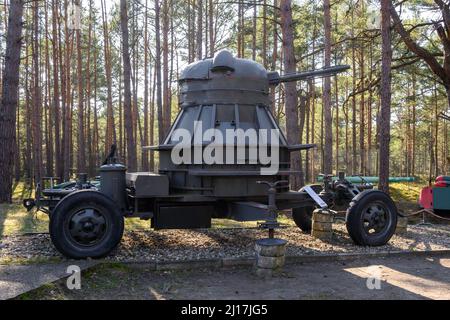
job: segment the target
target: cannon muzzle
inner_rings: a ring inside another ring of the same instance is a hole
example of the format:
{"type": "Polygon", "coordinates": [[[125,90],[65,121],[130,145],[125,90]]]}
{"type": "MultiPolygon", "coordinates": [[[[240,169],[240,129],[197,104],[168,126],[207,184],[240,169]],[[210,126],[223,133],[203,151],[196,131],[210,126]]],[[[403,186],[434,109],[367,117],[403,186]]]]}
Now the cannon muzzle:
{"type": "Polygon", "coordinates": [[[324,77],[333,76],[346,71],[351,67],[347,65],[339,65],[337,66],[328,67],[321,69],[315,70],[295,73],[287,74],[281,76],[277,73],[273,73],[273,76],[269,77],[269,82],[271,86],[276,86],[282,83],[288,82],[292,82],[324,77]]]}

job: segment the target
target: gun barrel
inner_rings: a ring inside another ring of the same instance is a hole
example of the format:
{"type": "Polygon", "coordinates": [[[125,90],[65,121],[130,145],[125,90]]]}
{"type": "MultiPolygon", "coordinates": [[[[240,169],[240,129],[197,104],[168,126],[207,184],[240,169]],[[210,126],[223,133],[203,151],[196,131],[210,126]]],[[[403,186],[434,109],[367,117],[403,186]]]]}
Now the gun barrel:
{"type": "Polygon", "coordinates": [[[347,65],[337,65],[339,66],[327,67],[322,69],[302,72],[297,73],[287,74],[277,77],[270,79],[270,85],[279,85],[280,83],[300,81],[314,78],[332,76],[344,72],[351,67],[347,65]]]}

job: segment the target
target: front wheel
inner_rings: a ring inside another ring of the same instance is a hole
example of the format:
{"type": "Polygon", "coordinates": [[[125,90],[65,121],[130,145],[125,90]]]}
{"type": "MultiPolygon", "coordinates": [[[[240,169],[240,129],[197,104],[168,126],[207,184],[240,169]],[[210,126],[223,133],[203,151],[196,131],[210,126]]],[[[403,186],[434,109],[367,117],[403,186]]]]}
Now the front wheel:
{"type": "Polygon", "coordinates": [[[351,238],[357,245],[368,246],[381,246],[387,244],[392,237],[396,229],[398,214],[397,209],[393,201],[386,193],[376,190],[370,190],[361,193],[353,199],[347,211],[346,224],[348,232],[351,238]]]}
{"type": "Polygon", "coordinates": [[[100,192],[83,190],[71,194],[63,199],[56,207],[51,216],[49,229],[52,241],[55,246],[64,256],[75,259],[94,258],[100,258],[105,256],[111,252],[118,244],[122,238],[124,227],[124,223],[122,214],[112,200],[100,192]]]}

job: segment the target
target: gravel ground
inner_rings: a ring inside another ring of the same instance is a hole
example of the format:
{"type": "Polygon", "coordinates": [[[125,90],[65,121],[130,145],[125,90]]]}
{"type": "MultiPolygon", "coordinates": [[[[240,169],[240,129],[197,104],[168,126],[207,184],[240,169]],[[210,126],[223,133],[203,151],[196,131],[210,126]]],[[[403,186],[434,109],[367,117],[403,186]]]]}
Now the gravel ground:
{"type": "MultiPolygon", "coordinates": [[[[151,230],[144,232],[126,231],[120,246],[105,260],[123,262],[153,262],[227,258],[253,257],[255,240],[266,237],[267,233],[257,229],[211,229],[207,230],[167,230],[157,231],[151,230]]],[[[344,253],[368,253],[392,251],[417,251],[450,250],[450,226],[446,225],[418,226],[408,226],[408,235],[400,236],[394,236],[388,245],[375,248],[368,248],[355,246],[349,237],[345,229],[345,225],[339,223],[334,225],[334,235],[331,243],[315,239],[294,227],[278,230],[275,236],[288,240],[287,255],[293,256],[306,255],[324,255],[344,253]]],[[[49,234],[33,234],[20,236],[11,236],[0,239],[0,262],[28,259],[63,259],[53,246],[49,234]]]]}

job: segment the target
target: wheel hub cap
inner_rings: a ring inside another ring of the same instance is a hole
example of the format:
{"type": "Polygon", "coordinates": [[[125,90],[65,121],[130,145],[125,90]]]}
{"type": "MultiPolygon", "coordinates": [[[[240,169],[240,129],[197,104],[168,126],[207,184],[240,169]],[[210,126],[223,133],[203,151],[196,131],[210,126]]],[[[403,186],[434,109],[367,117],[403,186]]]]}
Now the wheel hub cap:
{"type": "Polygon", "coordinates": [[[106,222],[105,218],[98,210],[91,208],[88,208],[77,211],[71,218],[69,224],[69,232],[72,238],[79,244],[87,246],[90,246],[95,244],[101,240],[105,234],[106,230],[106,222]]]}
{"type": "Polygon", "coordinates": [[[383,206],[379,204],[372,204],[367,207],[364,214],[364,221],[363,221],[365,232],[371,235],[380,233],[387,227],[388,223],[387,215],[389,214],[387,209],[383,206]]]}

